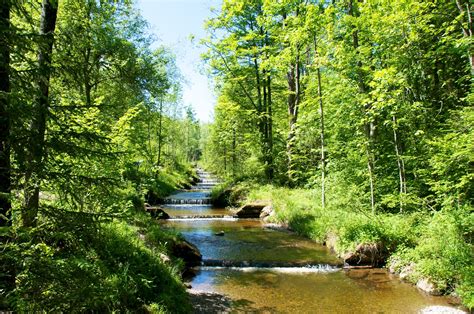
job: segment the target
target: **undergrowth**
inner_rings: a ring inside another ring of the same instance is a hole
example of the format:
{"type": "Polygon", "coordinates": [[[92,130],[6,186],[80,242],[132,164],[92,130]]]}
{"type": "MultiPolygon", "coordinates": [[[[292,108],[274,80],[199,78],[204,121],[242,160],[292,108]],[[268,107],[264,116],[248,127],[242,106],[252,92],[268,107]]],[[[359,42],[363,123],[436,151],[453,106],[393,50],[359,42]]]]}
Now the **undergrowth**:
{"type": "Polygon", "coordinates": [[[16,288],[7,295],[3,295],[3,306],[9,303],[9,309],[19,312],[40,312],[44,311],[61,312],[120,312],[185,313],[190,310],[185,289],[180,278],[180,263],[166,263],[161,260],[160,254],[167,254],[167,248],[171,242],[176,241],[177,235],[165,233],[145,213],[135,213],[132,217],[108,218],[87,214],[56,211],[45,212],[42,224],[31,230],[16,229],[10,236],[15,240],[4,245],[0,259],[2,265],[12,265],[10,270],[16,273],[16,288]]]}

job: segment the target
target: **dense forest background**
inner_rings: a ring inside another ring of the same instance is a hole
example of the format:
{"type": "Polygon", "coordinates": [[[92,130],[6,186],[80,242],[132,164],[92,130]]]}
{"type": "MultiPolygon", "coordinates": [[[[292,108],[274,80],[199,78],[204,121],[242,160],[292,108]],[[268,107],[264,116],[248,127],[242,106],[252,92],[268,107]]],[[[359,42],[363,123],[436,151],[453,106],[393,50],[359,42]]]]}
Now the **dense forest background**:
{"type": "MultiPolygon", "coordinates": [[[[416,264],[412,281],[428,276],[444,291],[456,291],[464,296],[467,303],[473,306],[473,265],[472,260],[474,177],[474,107],[473,6],[469,1],[418,1],[414,0],[372,1],[341,0],[337,1],[251,1],[224,1],[221,9],[207,23],[208,37],[201,42],[209,49],[205,56],[210,74],[215,78],[218,101],[204,152],[204,165],[227,179],[235,194],[247,195],[251,199],[271,199],[277,211],[276,221],[286,223],[299,232],[322,242],[337,238],[336,249],[341,254],[361,243],[377,243],[388,250],[396,269],[416,264]]],[[[239,199],[231,194],[230,200],[239,199]]]]}

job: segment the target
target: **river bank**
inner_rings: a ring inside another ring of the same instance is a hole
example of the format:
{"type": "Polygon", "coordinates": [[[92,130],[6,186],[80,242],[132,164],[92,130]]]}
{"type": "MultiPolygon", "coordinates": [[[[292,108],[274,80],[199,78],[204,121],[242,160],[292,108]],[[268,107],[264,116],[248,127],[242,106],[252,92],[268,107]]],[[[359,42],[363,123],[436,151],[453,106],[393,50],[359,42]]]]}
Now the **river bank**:
{"type": "Polygon", "coordinates": [[[359,210],[356,199],[352,203],[339,200],[322,210],[318,192],[304,189],[289,189],[280,187],[251,185],[244,183],[231,188],[222,186],[214,191],[214,196],[235,206],[240,204],[260,202],[271,204],[273,212],[265,220],[288,228],[301,235],[327,246],[350,266],[384,266],[403,280],[415,285],[420,289],[432,295],[451,295],[469,308],[473,306],[473,282],[472,249],[467,240],[470,213],[465,211],[444,210],[428,213],[424,211],[400,214],[378,213],[374,216],[369,212],[359,210]]]}

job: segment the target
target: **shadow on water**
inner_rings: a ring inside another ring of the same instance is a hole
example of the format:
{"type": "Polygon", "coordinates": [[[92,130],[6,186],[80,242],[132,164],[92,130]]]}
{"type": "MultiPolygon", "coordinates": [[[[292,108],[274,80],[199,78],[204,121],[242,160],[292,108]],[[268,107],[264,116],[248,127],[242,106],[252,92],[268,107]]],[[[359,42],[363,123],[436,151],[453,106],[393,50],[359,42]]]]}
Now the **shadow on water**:
{"type": "Polygon", "coordinates": [[[255,307],[255,302],[252,301],[247,299],[240,299],[232,301],[232,312],[249,313],[275,313],[276,311],[276,307],[267,306],[261,307],[255,307]]]}
{"type": "Polygon", "coordinates": [[[221,294],[216,293],[200,292],[194,292],[190,294],[190,300],[193,307],[193,313],[226,313],[230,311],[232,307],[231,304],[231,299],[221,294]]]}

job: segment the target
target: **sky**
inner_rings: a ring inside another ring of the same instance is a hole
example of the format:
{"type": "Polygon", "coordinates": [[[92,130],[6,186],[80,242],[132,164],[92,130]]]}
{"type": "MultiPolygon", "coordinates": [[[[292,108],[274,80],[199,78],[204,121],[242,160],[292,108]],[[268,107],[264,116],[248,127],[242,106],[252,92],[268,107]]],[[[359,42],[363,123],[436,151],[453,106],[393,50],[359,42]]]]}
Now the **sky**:
{"type": "Polygon", "coordinates": [[[193,107],[197,117],[201,121],[209,123],[212,119],[213,108],[216,102],[216,97],[213,92],[212,80],[205,76],[204,65],[200,58],[200,54],[206,50],[198,45],[199,39],[205,37],[204,24],[205,19],[211,16],[210,7],[220,8],[221,0],[137,0],[137,6],[140,10],[143,17],[147,20],[150,25],[150,30],[158,39],[157,44],[167,46],[175,53],[177,65],[186,81],[183,85],[183,101],[184,105],[190,105],[193,107]],[[195,36],[194,44],[190,39],[191,34],[195,36]]]}

